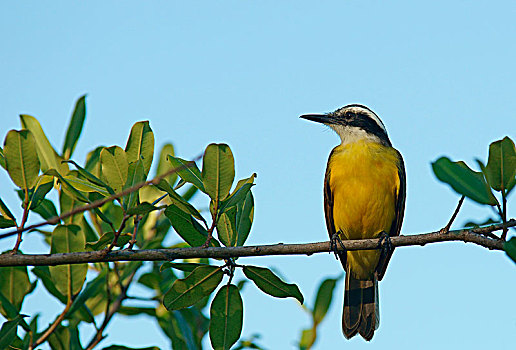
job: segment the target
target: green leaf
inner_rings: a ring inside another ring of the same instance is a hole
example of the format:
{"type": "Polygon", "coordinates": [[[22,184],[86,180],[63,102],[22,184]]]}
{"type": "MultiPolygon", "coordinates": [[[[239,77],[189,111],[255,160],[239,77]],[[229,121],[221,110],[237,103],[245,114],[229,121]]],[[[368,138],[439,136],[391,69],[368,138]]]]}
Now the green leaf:
{"type": "Polygon", "coordinates": [[[210,308],[210,319],[209,334],[212,347],[216,350],[229,350],[238,340],[241,334],[243,322],[243,303],[238,289],[233,283],[222,287],[215,296],[210,308]]]}
{"type": "Polygon", "coordinates": [[[44,172],[50,169],[56,169],[60,173],[64,175],[68,172],[68,168],[66,164],[61,164],[61,159],[52,146],[45,135],[40,124],[37,119],[29,115],[20,115],[21,124],[23,128],[31,131],[35,139],[38,156],[41,164],[41,170],[44,172]]]}
{"type": "Polygon", "coordinates": [[[17,329],[18,325],[22,322],[24,317],[28,317],[25,315],[19,315],[11,321],[4,322],[0,330],[0,349],[6,349],[10,347],[17,335],[17,329]]]}
{"type": "Polygon", "coordinates": [[[516,237],[512,237],[510,240],[505,242],[503,247],[508,256],[516,263],[516,237]]]}
{"type": "Polygon", "coordinates": [[[19,313],[19,310],[6,298],[0,290],[0,311],[4,317],[10,320],[14,319],[19,313]]]}
{"type": "Polygon", "coordinates": [[[47,199],[43,199],[38,206],[33,209],[34,212],[38,214],[45,220],[58,216],[57,211],[52,201],[51,201],[47,199]]]}
{"type": "Polygon", "coordinates": [[[204,297],[212,293],[222,280],[223,276],[222,268],[208,265],[198,267],[184,279],[179,279],[174,282],[171,288],[164,296],[163,305],[169,310],[176,310],[191,306],[198,302],[204,297]]]}
{"type": "MultiPolygon", "coordinates": [[[[85,177],[83,178],[89,181],[89,182],[101,187],[107,191],[111,194],[114,194],[114,192],[106,183],[101,180],[95,175],[91,173],[91,172],[84,168],[83,168],[75,162],[71,160],[67,160],[66,163],[71,163],[76,167],[78,172],[80,176],[85,177]]],[[[96,155],[97,159],[97,164],[101,164],[99,162],[100,153],[102,149],[103,148],[98,148],[95,150],[98,150],[98,154],[96,155]]]]}
{"type": "MultiPolygon", "coordinates": [[[[82,207],[83,203],[72,196],[69,196],[65,191],[61,191],[59,198],[60,208],[60,212],[63,213],[69,212],[77,208],[82,207]]],[[[69,224],[79,224],[84,216],[83,213],[79,213],[68,217],[63,220],[64,223],[69,224]]]]}
{"type": "Polygon", "coordinates": [[[103,348],[103,350],[160,350],[160,348],[156,346],[147,347],[143,348],[138,348],[128,347],[120,345],[113,345],[103,348]]]}
{"type": "Polygon", "coordinates": [[[79,223],[79,225],[84,233],[86,242],[93,242],[98,241],[99,237],[96,231],[92,228],[90,224],[83,215],[82,219],[79,223]]]}
{"type": "Polygon", "coordinates": [[[113,146],[108,148],[104,148],[100,153],[101,173],[101,179],[109,185],[116,193],[121,192],[127,180],[129,163],[126,156],[126,152],[121,148],[117,146],[113,146]]]}
{"type": "Polygon", "coordinates": [[[36,266],[30,271],[35,275],[42,281],[45,288],[49,293],[58,299],[61,303],[66,304],[66,296],[61,293],[56,287],[52,280],[48,266],[36,266]]]}
{"type": "MultiPolygon", "coordinates": [[[[190,246],[194,247],[203,245],[206,241],[208,235],[207,230],[200,225],[192,216],[172,204],[167,207],[165,214],[170,221],[175,230],[190,246]]],[[[212,239],[209,246],[220,246],[216,240],[212,239]]]]}
{"type": "Polygon", "coordinates": [[[101,151],[105,148],[104,146],[100,146],[98,147],[97,147],[92,151],[88,153],[86,159],[86,163],[84,167],[84,169],[92,174],[98,178],[100,178],[101,171],[100,162],[100,155],[101,151]]]}
{"type": "MultiPolygon", "coordinates": [[[[145,181],[144,166],[142,160],[138,160],[129,164],[127,180],[125,184],[123,189],[126,189],[132,187],[145,181]]],[[[139,200],[138,191],[134,191],[124,197],[123,201],[124,209],[126,210],[133,207],[137,204],[139,200]]]]}
{"type": "Polygon", "coordinates": [[[16,221],[15,217],[14,216],[9,209],[1,199],[0,200],[0,214],[6,218],[11,220],[16,221]]]}
{"type": "MultiPolygon", "coordinates": [[[[97,251],[103,249],[109,245],[114,239],[114,232],[109,232],[105,233],[100,237],[98,241],[94,242],[89,242],[85,244],[87,248],[88,247],[95,251],[97,251]]],[[[130,241],[132,237],[130,234],[120,234],[117,240],[117,242],[116,246],[118,247],[122,247],[130,241]]]]}
{"type": "Polygon", "coordinates": [[[483,175],[470,169],[464,162],[453,162],[445,157],[441,157],[431,165],[437,178],[441,181],[447,183],[457,192],[481,204],[496,205],[497,201],[486,182],[483,175]]]}
{"type": "Polygon", "coordinates": [[[88,311],[88,316],[87,321],[91,323],[94,322],[93,316],[89,310],[86,306],[86,301],[100,294],[106,284],[106,276],[108,270],[104,269],[92,280],[86,284],[85,288],[81,292],[74,300],[67,314],[67,317],[73,317],[73,314],[79,309],[83,308],[88,311]]]}
{"type": "Polygon", "coordinates": [[[71,156],[76,146],[77,140],[79,139],[83,126],[86,114],[86,106],[85,101],[86,95],[82,95],[77,101],[67,131],[66,136],[64,141],[62,154],[64,159],[69,159],[71,156]]]}
{"type": "Polygon", "coordinates": [[[4,152],[8,173],[14,183],[22,189],[31,189],[36,183],[40,168],[40,164],[36,149],[36,143],[34,137],[30,131],[26,130],[22,130],[18,131],[14,130],[10,130],[7,135],[4,142],[4,152]]]}
{"type": "MultiPolygon", "coordinates": [[[[174,156],[174,149],[173,145],[168,143],[163,146],[160,152],[159,160],[156,171],[156,176],[161,175],[173,169],[173,167],[170,162],[167,161],[167,158],[169,155],[174,156]]],[[[173,173],[164,179],[171,185],[175,183],[177,179],[177,173],[173,173]]]]}
{"type": "Polygon", "coordinates": [[[177,269],[186,272],[193,272],[194,269],[201,266],[207,266],[207,264],[195,263],[182,263],[164,262],[160,267],[160,272],[164,270],[164,269],[171,268],[177,269]]]}
{"type": "Polygon", "coordinates": [[[505,137],[504,139],[491,143],[489,147],[489,154],[488,163],[485,169],[485,175],[487,180],[491,187],[497,191],[501,191],[509,188],[510,183],[513,182],[516,175],[516,151],[514,143],[509,137],[505,137]]]}
{"type": "Polygon", "coordinates": [[[236,246],[238,237],[236,227],[236,215],[237,211],[236,207],[231,207],[230,209],[220,215],[219,219],[217,223],[217,231],[219,240],[226,246],[229,247],[236,246]]]}
{"type": "Polygon", "coordinates": [[[222,212],[228,209],[233,206],[234,206],[245,198],[251,189],[253,185],[254,178],[257,174],[253,174],[250,178],[241,180],[240,179],[233,193],[229,197],[224,200],[220,206],[219,212],[222,212]]]}
{"type": "Polygon", "coordinates": [[[192,184],[200,190],[205,192],[205,190],[200,170],[198,168],[195,162],[191,161],[187,161],[183,159],[170,155],[169,154],[167,158],[173,169],[176,169],[176,172],[184,181],[192,184]]]}
{"type": "MultiPolygon", "coordinates": [[[[59,325],[51,334],[48,338],[48,342],[52,350],[69,350],[74,349],[70,346],[72,336],[69,328],[59,325]]],[[[82,349],[77,349],[80,350],[82,349]]]]}
{"type": "Polygon", "coordinates": [[[110,194],[106,188],[106,187],[95,184],[85,179],[78,177],[71,172],[66,176],[64,177],[73,187],[79,191],[84,192],[96,192],[104,196],[109,196],[110,194]]]}
{"type": "Polygon", "coordinates": [[[243,271],[246,277],[253,281],[259,289],[272,296],[280,298],[291,297],[296,298],[302,305],[304,300],[304,299],[297,285],[285,283],[269,269],[248,265],[243,267],[243,271]]]}
{"type": "MultiPolygon", "coordinates": [[[[201,347],[196,346],[192,328],[190,327],[180,311],[172,311],[158,317],[158,323],[166,335],[171,341],[173,350],[194,350],[201,349],[201,347]]],[[[197,327],[194,331],[198,331],[197,327]]]]}
{"type": "Polygon", "coordinates": [[[16,222],[12,220],[1,215],[0,216],[0,229],[12,227],[16,226],[16,222]]]}
{"type": "Polygon", "coordinates": [[[194,186],[189,186],[187,190],[182,194],[183,199],[187,201],[191,201],[189,200],[198,192],[198,188],[194,186]]]}
{"type": "Polygon", "coordinates": [[[130,208],[126,213],[126,214],[130,216],[135,215],[139,215],[143,216],[155,210],[158,210],[159,208],[154,206],[151,204],[147,202],[142,202],[144,203],[141,203],[136,206],[130,208]]]}
{"type": "Polygon", "coordinates": [[[148,175],[152,162],[154,150],[154,136],[148,121],[134,123],[130,133],[125,150],[127,154],[127,159],[129,163],[136,162],[140,160],[143,162],[143,165],[145,177],[148,175]]]}
{"type": "Polygon", "coordinates": [[[299,349],[302,350],[306,350],[311,348],[315,341],[316,336],[315,332],[316,331],[312,328],[308,329],[304,329],[302,332],[301,339],[299,343],[299,349]]]}
{"type": "Polygon", "coordinates": [[[236,207],[237,209],[236,220],[237,242],[237,246],[243,246],[250,232],[253,220],[254,214],[254,199],[252,193],[248,192],[244,200],[237,203],[236,207]]]}
{"type": "MultiPolygon", "coordinates": [[[[32,210],[39,206],[40,204],[53,187],[54,180],[53,177],[45,175],[39,175],[36,186],[33,190],[29,191],[30,205],[29,209],[32,210]]],[[[20,197],[21,200],[24,197],[20,197]]]]}
{"type": "Polygon", "coordinates": [[[188,214],[190,214],[196,218],[206,223],[205,219],[201,215],[198,211],[172,188],[167,181],[162,180],[156,187],[165,192],[168,193],[170,200],[175,206],[183,211],[188,214]]]}
{"type": "Polygon", "coordinates": [[[31,290],[31,284],[28,275],[26,266],[18,266],[14,267],[0,267],[0,274],[3,278],[0,278],[0,291],[18,311],[20,310],[25,297],[31,290]]]}
{"type": "Polygon", "coordinates": [[[31,333],[27,332],[26,333],[24,337],[22,346],[18,348],[28,349],[32,339],[31,339],[34,334],[38,334],[38,321],[40,314],[35,314],[32,318],[30,322],[29,327],[31,333]]]}
{"type": "Polygon", "coordinates": [[[322,321],[326,314],[328,310],[332,300],[333,294],[334,289],[336,285],[337,279],[325,279],[319,287],[314,305],[314,308],[312,313],[315,326],[317,325],[322,321]]]}
{"type": "Polygon", "coordinates": [[[194,305],[193,307],[180,310],[174,312],[179,312],[183,317],[186,321],[187,325],[193,332],[192,336],[195,343],[194,349],[201,349],[204,336],[209,330],[209,319],[205,317],[201,311],[206,305],[208,301],[208,296],[201,301],[201,302],[194,305]]]}
{"type": "MultiPolygon", "coordinates": [[[[71,265],[50,266],[49,269],[51,277],[57,288],[62,294],[70,296],[77,294],[81,290],[85,280],[88,268],[88,264],[75,264],[71,265]]],[[[51,249],[50,254],[61,253],[67,253],[84,251],[85,243],[85,239],[84,234],[77,225],[59,225],[54,230],[52,234],[51,249]]]]}
{"type": "Polygon", "coordinates": [[[223,201],[228,195],[230,190],[235,176],[234,163],[234,158],[229,146],[225,144],[211,144],[206,147],[203,159],[202,179],[207,194],[215,201],[223,201]]]}
{"type": "Polygon", "coordinates": [[[46,171],[43,175],[47,175],[57,177],[61,185],[61,189],[66,192],[69,196],[73,198],[78,199],[83,202],[89,203],[90,202],[88,198],[82,193],[72,186],[68,180],[60,174],[54,169],[51,169],[46,171]]]}

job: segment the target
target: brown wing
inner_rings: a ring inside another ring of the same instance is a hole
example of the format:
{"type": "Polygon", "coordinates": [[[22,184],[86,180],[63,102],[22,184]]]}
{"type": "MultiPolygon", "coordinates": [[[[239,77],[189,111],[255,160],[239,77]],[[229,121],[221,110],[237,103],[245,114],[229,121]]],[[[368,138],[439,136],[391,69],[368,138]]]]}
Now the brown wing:
{"type": "MultiPolygon", "coordinates": [[[[399,160],[398,169],[398,174],[400,182],[400,185],[396,199],[395,206],[395,217],[390,229],[388,233],[390,237],[397,236],[401,233],[400,232],[404,215],[405,204],[406,190],[406,175],[405,171],[404,162],[401,154],[397,151],[398,156],[399,160]]],[[[378,276],[378,280],[382,280],[386,270],[388,264],[393,252],[394,248],[387,250],[383,250],[377,267],[378,276]]]]}
{"type": "MultiPolygon", "coordinates": [[[[327,165],[324,182],[324,205],[326,224],[328,233],[331,240],[336,231],[334,223],[333,214],[333,210],[334,200],[333,195],[331,191],[330,184],[330,169],[327,165]]],[[[344,269],[346,269],[346,264],[347,252],[339,252],[337,254],[341,262],[344,269]]],[[[336,150],[332,150],[329,156],[328,165],[334,152],[336,150]]]]}

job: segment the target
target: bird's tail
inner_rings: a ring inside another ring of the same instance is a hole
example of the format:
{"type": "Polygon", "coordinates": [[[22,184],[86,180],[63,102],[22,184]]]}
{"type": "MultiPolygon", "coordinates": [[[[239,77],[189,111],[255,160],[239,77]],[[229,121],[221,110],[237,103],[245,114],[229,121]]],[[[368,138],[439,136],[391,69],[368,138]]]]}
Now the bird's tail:
{"type": "Polygon", "coordinates": [[[348,268],[346,275],[343,313],[342,322],[342,327],[345,338],[349,339],[358,333],[367,341],[371,340],[375,331],[379,326],[378,282],[375,274],[371,279],[363,280],[354,278],[348,268]]]}

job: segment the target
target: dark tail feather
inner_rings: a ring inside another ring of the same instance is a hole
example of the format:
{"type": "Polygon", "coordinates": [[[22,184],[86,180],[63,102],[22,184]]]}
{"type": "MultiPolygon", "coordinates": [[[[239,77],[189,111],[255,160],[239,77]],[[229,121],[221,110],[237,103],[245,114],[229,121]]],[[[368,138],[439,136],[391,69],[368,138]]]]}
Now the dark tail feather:
{"type": "Polygon", "coordinates": [[[368,341],[372,339],[374,332],[379,326],[378,288],[377,276],[375,275],[371,280],[363,280],[355,279],[348,270],[346,274],[343,315],[342,322],[342,327],[345,338],[349,339],[359,333],[364,339],[368,341]]]}

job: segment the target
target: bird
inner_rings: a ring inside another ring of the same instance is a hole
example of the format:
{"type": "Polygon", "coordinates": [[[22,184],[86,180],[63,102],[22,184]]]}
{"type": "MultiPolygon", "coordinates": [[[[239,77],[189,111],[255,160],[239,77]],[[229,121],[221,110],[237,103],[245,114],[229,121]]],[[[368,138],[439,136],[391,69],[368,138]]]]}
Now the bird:
{"type": "Polygon", "coordinates": [[[324,181],[324,207],[326,226],[334,250],[346,273],[342,321],[342,331],[347,340],[359,333],[365,340],[370,341],[379,325],[379,308],[378,281],[382,280],[394,249],[389,238],[399,235],[404,215],[406,192],[406,174],[402,154],[392,146],[384,124],[374,111],[362,104],[349,104],[332,112],[323,114],[304,114],[300,118],[326,125],[336,132],[342,142],[330,152],[327,164],[324,181]],[[370,239],[379,238],[381,249],[348,251],[336,249],[336,244],[345,240],[370,239]]]}

